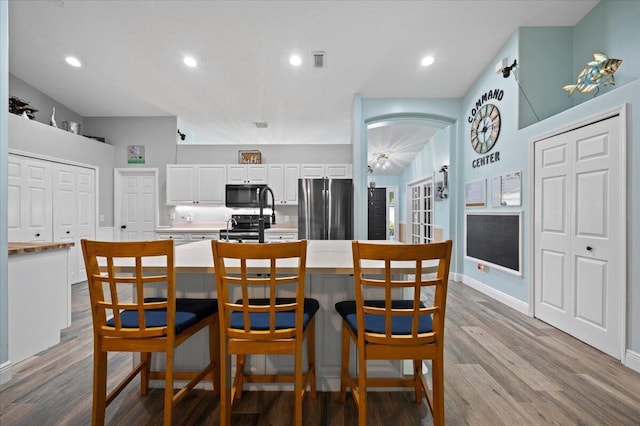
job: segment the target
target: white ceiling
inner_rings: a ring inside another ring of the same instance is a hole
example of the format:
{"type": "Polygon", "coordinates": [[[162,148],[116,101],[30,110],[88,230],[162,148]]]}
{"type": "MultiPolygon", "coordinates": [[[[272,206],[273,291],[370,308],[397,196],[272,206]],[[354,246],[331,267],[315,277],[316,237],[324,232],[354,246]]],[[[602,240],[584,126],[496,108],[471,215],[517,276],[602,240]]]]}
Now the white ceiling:
{"type": "MultiPolygon", "coordinates": [[[[598,0],[440,1],[25,1],[9,1],[10,72],[85,117],[176,115],[189,143],[238,144],[349,144],[351,139],[353,95],[357,93],[366,98],[461,98],[517,28],[523,26],[572,26],[580,21],[598,0]],[[311,57],[314,51],[326,51],[326,68],[314,70],[311,57]],[[76,55],[84,65],[77,70],[63,62],[66,55],[76,55]],[[198,69],[188,69],[181,61],[188,53],[199,61],[198,69]],[[294,52],[302,56],[303,64],[295,69],[287,61],[294,52]],[[418,64],[424,55],[435,56],[435,63],[427,69],[418,64]],[[268,129],[256,129],[254,122],[268,122],[268,129]]],[[[415,136],[406,124],[402,129],[371,131],[371,147],[380,150],[383,143],[411,159],[433,131],[419,125],[415,136]]]]}

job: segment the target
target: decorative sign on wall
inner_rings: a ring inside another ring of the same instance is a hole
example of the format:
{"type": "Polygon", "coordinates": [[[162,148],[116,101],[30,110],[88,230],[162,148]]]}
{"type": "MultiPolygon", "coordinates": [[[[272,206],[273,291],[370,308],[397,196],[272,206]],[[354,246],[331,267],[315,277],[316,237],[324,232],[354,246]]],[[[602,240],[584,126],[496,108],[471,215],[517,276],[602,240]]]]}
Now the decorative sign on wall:
{"type": "Polygon", "coordinates": [[[248,150],[244,151],[240,150],[239,153],[238,164],[261,164],[261,152],[257,150],[248,150]]]}
{"type": "Polygon", "coordinates": [[[128,154],[128,164],[145,164],[145,145],[129,145],[127,150],[128,154]]]}
{"type": "Polygon", "coordinates": [[[493,177],[492,180],[492,206],[496,207],[517,206],[521,206],[521,171],[516,172],[493,177]]]}
{"type": "Polygon", "coordinates": [[[472,108],[467,121],[471,124],[470,137],[471,144],[475,152],[483,156],[472,161],[472,167],[475,168],[500,161],[500,152],[496,151],[490,154],[489,153],[497,143],[500,134],[502,119],[499,109],[495,102],[501,101],[504,95],[504,91],[499,89],[494,89],[486,92],[478,99],[472,108]]]}

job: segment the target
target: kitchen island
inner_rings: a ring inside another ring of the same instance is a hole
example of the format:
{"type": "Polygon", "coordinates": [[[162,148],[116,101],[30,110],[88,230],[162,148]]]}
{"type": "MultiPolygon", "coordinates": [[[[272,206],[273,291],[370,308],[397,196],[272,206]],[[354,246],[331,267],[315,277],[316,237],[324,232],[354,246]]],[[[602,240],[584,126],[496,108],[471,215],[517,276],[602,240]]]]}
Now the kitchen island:
{"type": "Polygon", "coordinates": [[[71,324],[71,305],[69,279],[69,251],[73,243],[63,242],[37,243],[27,242],[8,242],[8,343],[9,360],[13,365],[60,342],[60,331],[71,324]]]}
{"type": "MultiPolygon", "coordinates": [[[[325,241],[313,240],[308,243],[307,261],[306,296],[316,298],[321,305],[316,320],[316,357],[317,389],[325,391],[339,391],[340,375],[341,318],[334,310],[335,303],[343,300],[355,298],[353,283],[353,266],[351,248],[351,241],[325,241]]],[[[199,241],[175,247],[175,265],[177,276],[177,297],[216,297],[213,260],[210,241],[199,241]]],[[[189,369],[204,366],[208,357],[207,330],[203,330],[178,349],[176,353],[176,368],[189,369]]],[[[249,356],[246,366],[254,371],[269,374],[280,372],[293,373],[292,359],[287,356],[249,356]]],[[[369,363],[369,371],[375,375],[393,377],[401,374],[401,362],[377,361],[369,363]]],[[[267,262],[256,261],[249,267],[253,273],[262,273],[269,272],[267,262]]],[[[383,264],[379,262],[369,262],[363,265],[368,272],[375,273],[383,271],[383,264]]],[[[279,388],[288,389],[287,385],[251,384],[249,388],[274,390],[279,388]]],[[[436,262],[425,262],[424,266],[425,273],[435,272],[436,262]]],[[[409,272],[405,265],[399,264],[393,269],[398,273],[409,272]]],[[[120,268],[126,272],[132,265],[120,263],[120,268]]],[[[160,355],[156,356],[158,367],[164,363],[160,355]]],[[[370,298],[382,298],[381,294],[366,294],[370,298]]],[[[263,297],[259,290],[251,297],[263,297]]],[[[146,267],[153,271],[153,263],[148,263],[146,267]]],[[[355,365],[354,351],[352,351],[352,366],[355,365]]],[[[234,264],[228,264],[227,269],[233,270],[234,264]]],[[[399,244],[394,242],[385,242],[391,244],[399,244]]]]}

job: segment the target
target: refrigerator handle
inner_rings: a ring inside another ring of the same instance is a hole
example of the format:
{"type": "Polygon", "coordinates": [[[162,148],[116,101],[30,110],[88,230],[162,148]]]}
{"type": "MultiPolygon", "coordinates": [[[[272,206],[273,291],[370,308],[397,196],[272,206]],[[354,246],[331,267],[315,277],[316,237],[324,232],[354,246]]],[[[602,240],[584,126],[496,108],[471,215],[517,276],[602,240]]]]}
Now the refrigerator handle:
{"type": "Polygon", "coordinates": [[[325,240],[329,240],[329,230],[330,226],[329,221],[329,190],[326,186],[326,180],[325,183],[325,187],[322,191],[323,203],[323,214],[324,218],[323,219],[324,227],[323,232],[325,240]]]}

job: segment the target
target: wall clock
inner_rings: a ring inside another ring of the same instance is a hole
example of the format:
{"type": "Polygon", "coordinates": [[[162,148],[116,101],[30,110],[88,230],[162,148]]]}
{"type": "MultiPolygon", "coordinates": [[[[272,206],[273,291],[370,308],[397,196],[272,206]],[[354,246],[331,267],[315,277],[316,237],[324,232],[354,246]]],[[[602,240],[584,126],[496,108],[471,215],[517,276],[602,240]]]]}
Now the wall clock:
{"type": "Polygon", "coordinates": [[[486,153],[491,150],[497,141],[499,136],[501,124],[501,119],[499,109],[494,104],[485,104],[476,113],[471,124],[471,143],[473,148],[477,153],[482,154],[486,153]]]}

